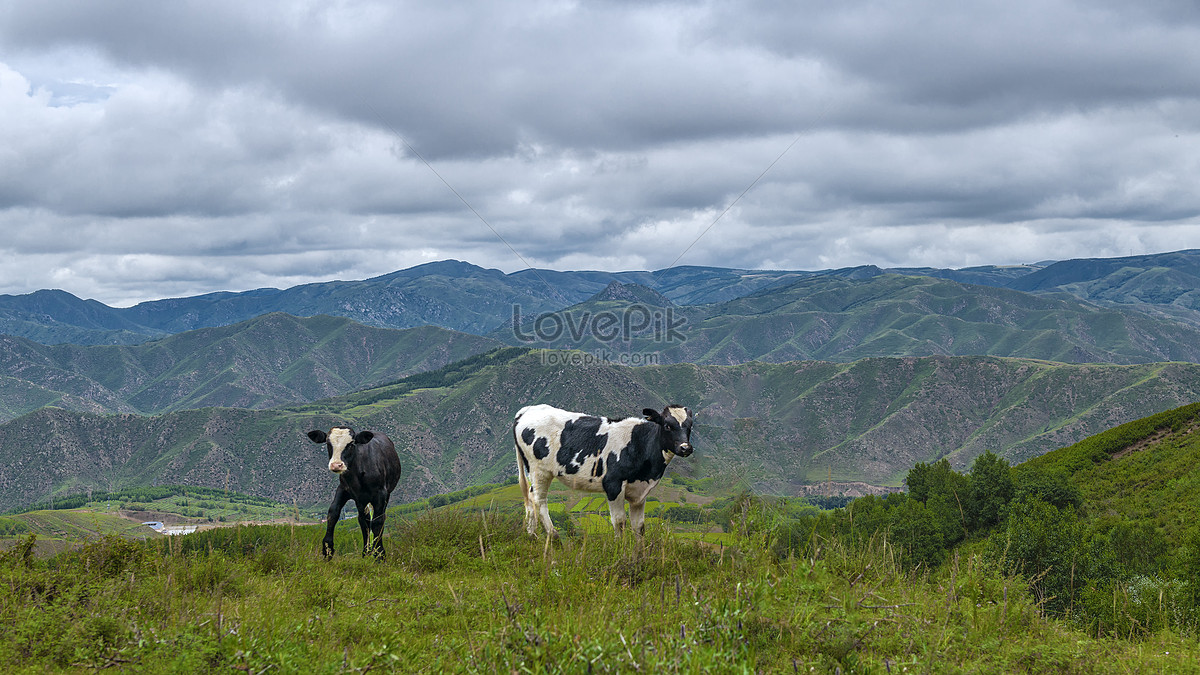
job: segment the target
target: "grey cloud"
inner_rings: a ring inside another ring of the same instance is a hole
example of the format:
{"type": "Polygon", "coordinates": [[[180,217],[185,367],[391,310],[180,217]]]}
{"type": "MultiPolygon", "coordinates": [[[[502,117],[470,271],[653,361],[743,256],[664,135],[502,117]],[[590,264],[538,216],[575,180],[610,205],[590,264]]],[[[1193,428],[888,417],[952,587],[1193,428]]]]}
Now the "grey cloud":
{"type": "Polygon", "coordinates": [[[80,7],[49,2],[23,5],[11,12],[5,37],[23,45],[85,43],[135,67],[169,67],[218,88],[254,83],[277,87],[291,99],[374,125],[378,113],[433,157],[504,154],[528,138],[563,146],[626,148],[649,142],[780,132],[822,125],[902,131],[1000,123],[1041,111],[1197,95],[1198,25],[1144,11],[1069,2],[1014,4],[875,3],[584,4],[555,12],[552,3],[417,6],[353,3],[295,12],[291,3],[115,3],[80,7]]]}
{"type": "Polygon", "coordinates": [[[804,123],[807,112],[790,104],[804,98],[812,64],[763,59],[754,49],[710,50],[692,44],[677,23],[703,17],[703,10],[680,10],[677,6],[626,8],[584,5],[574,11],[522,12],[522,5],[479,4],[397,8],[392,5],[350,5],[302,14],[282,11],[286,3],[183,3],[149,6],[137,2],[84,7],[51,2],[17,6],[2,29],[5,38],[28,49],[43,45],[87,45],[133,67],[169,68],[216,89],[264,83],[307,105],[377,125],[377,112],[431,157],[484,155],[511,152],[526,136],[567,147],[580,143],[618,148],[653,140],[744,133],[804,123]]]}
{"type": "Polygon", "coordinates": [[[7,2],[0,14],[0,222],[7,236],[0,246],[0,292],[52,287],[119,302],[176,294],[371,276],[432,259],[453,257],[513,272],[529,264],[551,267],[655,268],[671,264],[694,242],[680,263],[810,269],[859,264],[953,266],[1200,247],[1195,185],[1200,175],[1200,17],[1189,3],[853,3],[503,3],[453,4],[222,2],[74,4],[7,2]],[[727,214],[721,215],[794,140],[796,144],[727,214]],[[45,269],[12,272],[23,255],[45,269]]]}
{"type": "MultiPolygon", "coordinates": [[[[958,110],[962,119],[993,123],[1041,111],[1117,104],[1177,96],[1194,96],[1200,87],[1194,75],[1200,51],[1200,17],[1165,16],[1120,3],[1101,4],[1054,0],[1036,3],[943,3],[926,1],[898,3],[755,3],[723,6],[729,9],[710,29],[714,38],[764,45],[785,56],[813,56],[851,77],[870,84],[883,101],[926,111],[958,110]]],[[[904,129],[874,117],[881,128],[904,129]]],[[[892,105],[879,112],[891,114],[892,105]]]]}

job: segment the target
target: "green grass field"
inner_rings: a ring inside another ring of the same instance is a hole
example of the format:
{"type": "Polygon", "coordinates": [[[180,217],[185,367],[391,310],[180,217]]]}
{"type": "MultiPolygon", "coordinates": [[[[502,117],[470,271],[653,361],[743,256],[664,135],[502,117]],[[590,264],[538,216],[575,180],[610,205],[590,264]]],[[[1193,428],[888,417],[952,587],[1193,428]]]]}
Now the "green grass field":
{"type": "Polygon", "coordinates": [[[815,557],[776,560],[761,539],[725,534],[706,545],[654,523],[643,540],[586,527],[550,543],[526,536],[519,512],[457,508],[433,511],[388,523],[386,561],[360,558],[357,528],[345,523],[337,532],[338,556],[327,562],[318,557],[320,526],[239,526],[143,543],[110,537],[46,559],[31,555],[25,542],[0,556],[0,664],[7,672],[246,672],[257,673],[470,672],[474,673],[701,672],[937,673],[978,672],[1080,673],[1197,672],[1200,654],[1195,638],[1162,633],[1136,640],[1098,639],[1043,617],[1020,577],[1003,574],[977,554],[962,554],[935,574],[901,569],[892,546],[880,537],[859,544],[815,541],[815,557]]]}
{"type": "MultiPolygon", "coordinates": [[[[40,509],[0,516],[0,551],[16,545],[31,533],[37,535],[34,551],[38,556],[49,556],[109,536],[138,540],[156,539],[163,536],[141,523],[149,521],[158,521],[173,525],[195,525],[203,528],[235,525],[240,522],[317,522],[311,512],[269,500],[213,490],[175,486],[158,490],[169,495],[155,499],[145,498],[135,499],[127,495],[91,501],[81,498],[66,500],[64,504],[79,503],[75,508],[40,509]]],[[[145,493],[136,489],[130,494],[145,493]]]]}
{"type": "MultiPolygon", "coordinates": [[[[0,563],[0,669],[13,672],[169,672],[338,673],[359,672],[584,673],[590,672],[1039,673],[1200,673],[1199,615],[1189,594],[1197,587],[1179,570],[1200,568],[1200,553],[1179,565],[1151,563],[1172,551],[1185,557],[1194,508],[1195,411],[1190,408],[1107,432],[1043,460],[1058,462],[1040,483],[1017,471],[1016,491],[1030,489],[1062,502],[1071,496],[1065,477],[1077,472],[1103,491],[1080,491],[1092,506],[1054,520],[1051,506],[1014,500],[1013,521],[979,529],[954,547],[927,551],[920,543],[940,539],[938,501],[930,495],[862,499],[839,511],[822,511],[803,500],[740,494],[698,495],[687,482],[665,481],[647,506],[647,535],[614,535],[604,497],[553,486],[549,505],[560,539],[530,538],[523,530],[523,498],[516,484],[492,484],[393,506],[385,534],[386,560],[364,560],[356,522],[338,524],[334,560],[318,556],[323,526],[299,523],[227,526],[178,537],[160,537],[105,512],[83,509],[0,515],[0,535],[9,539],[0,563]],[[1013,564],[1009,548],[1056,554],[1031,568],[1013,564]],[[1137,562],[1146,564],[1100,579],[1064,575],[1137,562]],[[1047,591],[1058,577],[1079,596],[1067,601],[1047,591]],[[1065,536],[1075,548],[1054,548],[1065,536]]],[[[214,494],[167,496],[155,506],[188,516],[197,510],[249,512],[248,497],[213,504],[214,494]]],[[[987,470],[969,478],[946,469],[945,485],[990,485],[987,470]]],[[[926,467],[916,485],[932,488],[936,467],[926,467]]],[[[960,508],[949,510],[953,527],[967,528],[960,508]]],[[[278,504],[260,504],[283,515],[297,511],[278,504]]]]}

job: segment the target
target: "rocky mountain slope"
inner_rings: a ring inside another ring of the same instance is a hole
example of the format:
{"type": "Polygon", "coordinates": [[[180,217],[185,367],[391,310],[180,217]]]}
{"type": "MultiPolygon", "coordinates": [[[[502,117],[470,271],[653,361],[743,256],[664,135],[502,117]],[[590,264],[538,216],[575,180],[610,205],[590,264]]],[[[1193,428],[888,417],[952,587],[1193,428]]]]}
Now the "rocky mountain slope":
{"type": "Polygon", "coordinates": [[[0,509],[44,498],[51,489],[63,492],[168,483],[213,486],[305,505],[325,500],[335,484],[320,451],[303,437],[306,430],[340,424],[386,431],[395,441],[406,469],[395,500],[412,499],[503,478],[513,472],[510,418],[519,407],[539,401],[610,416],[636,414],[642,407],[681,402],[696,411],[695,455],[670,469],[691,476],[717,474],[744,480],[766,491],[792,493],[797,485],[832,480],[898,485],[913,463],[947,457],[960,468],[989,448],[1016,463],[1122,423],[1200,399],[1200,365],[1176,363],[1137,365],[1059,364],[1033,360],[986,357],[871,358],[843,364],[825,362],[753,363],[730,366],[683,364],[642,368],[565,364],[564,353],[507,348],[378,388],[301,406],[263,410],[217,408],[178,411],[157,416],[99,415],[46,407],[0,426],[0,509]]]}
{"type": "Polygon", "coordinates": [[[429,326],[405,330],[376,329],[342,318],[321,316],[304,319],[276,312],[230,326],[191,331],[136,346],[48,346],[0,334],[0,421],[5,421],[48,405],[86,412],[156,414],[169,411],[210,406],[260,408],[310,401],[382,384],[422,371],[435,369],[499,345],[490,339],[429,326]]]}
{"type": "Polygon", "coordinates": [[[1044,359],[1073,363],[1145,363],[1174,360],[1200,362],[1200,327],[1116,306],[1099,306],[1067,296],[1045,297],[1002,288],[971,285],[938,278],[881,274],[853,278],[848,275],[819,275],[718,304],[672,308],[645,296],[652,290],[641,288],[639,300],[623,301],[611,288],[602,295],[556,313],[525,317],[518,331],[509,325],[490,334],[511,344],[602,352],[655,354],[658,362],[732,364],[756,360],[779,362],[801,359],[848,361],[877,356],[986,355],[1044,359]]]}

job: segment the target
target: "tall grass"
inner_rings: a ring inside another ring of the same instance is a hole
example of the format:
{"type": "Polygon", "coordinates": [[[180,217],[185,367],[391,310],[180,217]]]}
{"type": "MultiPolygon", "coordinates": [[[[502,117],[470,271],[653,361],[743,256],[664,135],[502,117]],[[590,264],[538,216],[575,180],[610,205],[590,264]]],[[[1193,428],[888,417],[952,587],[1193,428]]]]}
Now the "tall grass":
{"type": "Polygon", "coordinates": [[[121,670],[137,672],[482,672],[828,672],[1189,672],[1200,652],[1194,642],[1164,632],[1139,641],[1095,640],[1043,617],[1020,576],[1007,575],[974,554],[961,554],[936,572],[901,564],[896,548],[882,535],[855,542],[816,537],[779,559],[758,535],[734,535],[735,546],[698,544],[654,523],[642,540],[580,530],[558,541],[525,536],[519,515],[510,512],[450,510],[389,522],[384,560],[360,557],[357,528],[338,528],[334,560],[320,559],[321,527],[267,526],[225,528],[145,544],[109,538],[43,561],[19,545],[0,557],[0,668],[14,672],[121,670]]]}

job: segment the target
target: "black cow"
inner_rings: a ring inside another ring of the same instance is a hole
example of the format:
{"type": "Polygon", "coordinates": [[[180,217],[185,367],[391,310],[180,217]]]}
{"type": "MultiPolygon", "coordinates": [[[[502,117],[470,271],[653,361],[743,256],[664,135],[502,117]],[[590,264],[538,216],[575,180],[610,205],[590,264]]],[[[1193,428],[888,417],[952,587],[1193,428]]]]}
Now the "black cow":
{"type": "Polygon", "coordinates": [[[694,416],[686,407],[670,405],[661,412],[648,408],[643,410],[644,417],[616,420],[566,411],[547,405],[523,407],[516,415],[513,428],[520,486],[524,494],[527,532],[535,536],[538,517],[549,536],[557,534],[549,516],[547,496],[551,482],[556,477],[571,488],[606,494],[612,523],[618,534],[623,530],[626,520],[624,502],[628,498],[630,524],[640,535],[644,530],[644,509],[646,496],[662,477],[673,456],[685,457],[693,453],[690,437],[694,416]]]}
{"type": "Polygon", "coordinates": [[[322,548],[326,558],[332,557],[334,530],[346,502],[353,499],[358,509],[358,520],[363,538],[363,555],[368,554],[368,542],[374,554],[383,557],[385,553],[382,543],[382,533],[390,495],[398,483],[402,470],[393,442],[385,434],[366,431],[356,433],[348,427],[333,427],[328,434],[318,430],[308,432],[309,439],[314,443],[325,444],[329,457],[328,469],[339,475],[339,483],[328,512],[327,529],[322,548]]]}

